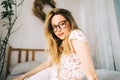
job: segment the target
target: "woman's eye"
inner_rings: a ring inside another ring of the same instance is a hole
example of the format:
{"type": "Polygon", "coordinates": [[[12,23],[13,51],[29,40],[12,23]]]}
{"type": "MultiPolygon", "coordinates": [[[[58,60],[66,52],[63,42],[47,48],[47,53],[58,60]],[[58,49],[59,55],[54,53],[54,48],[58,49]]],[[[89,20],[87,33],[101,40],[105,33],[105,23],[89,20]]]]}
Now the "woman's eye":
{"type": "Polygon", "coordinates": [[[60,25],[64,25],[66,23],[62,22],[61,21],[60,25]]]}

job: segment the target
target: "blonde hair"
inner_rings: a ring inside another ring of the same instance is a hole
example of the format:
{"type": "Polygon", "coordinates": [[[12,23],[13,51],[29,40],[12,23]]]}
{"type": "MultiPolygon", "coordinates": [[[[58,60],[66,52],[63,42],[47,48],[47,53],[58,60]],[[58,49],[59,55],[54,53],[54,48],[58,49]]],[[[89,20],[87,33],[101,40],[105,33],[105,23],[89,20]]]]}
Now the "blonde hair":
{"type": "Polygon", "coordinates": [[[59,64],[60,62],[60,58],[62,53],[66,54],[70,54],[71,49],[69,44],[68,41],[68,37],[71,31],[75,29],[79,29],[71,13],[71,12],[68,11],[68,10],[60,8],[55,8],[53,9],[48,13],[46,17],[44,30],[47,41],[47,50],[49,53],[53,62],[56,64],[59,64]],[[70,24],[70,31],[67,35],[65,39],[63,41],[57,37],[54,33],[52,28],[51,21],[52,17],[56,15],[61,15],[65,17],[66,19],[70,24]]]}

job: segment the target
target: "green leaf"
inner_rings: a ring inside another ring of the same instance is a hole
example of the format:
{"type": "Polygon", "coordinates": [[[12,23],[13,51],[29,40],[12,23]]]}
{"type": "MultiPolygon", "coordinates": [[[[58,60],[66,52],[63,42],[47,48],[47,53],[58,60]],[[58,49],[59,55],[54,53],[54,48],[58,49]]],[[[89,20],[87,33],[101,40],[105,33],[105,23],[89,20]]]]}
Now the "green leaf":
{"type": "Polygon", "coordinates": [[[1,4],[3,8],[7,9],[8,7],[7,1],[3,1],[1,4]]]}
{"type": "Polygon", "coordinates": [[[2,16],[1,14],[2,18],[2,19],[10,17],[13,15],[14,15],[14,14],[13,10],[9,10],[11,11],[2,11],[2,16]]]}
{"type": "Polygon", "coordinates": [[[16,1],[10,0],[8,2],[8,6],[11,10],[12,9],[12,5],[16,5],[15,2],[16,1]]]}
{"type": "Polygon", "coordinates": [[[10,0],[5,0],[7,1],[3,1],[1,4],[3,7],[4,8],[7,10],[10,9],[12,9],[12,5],[16,5],[15,2],[16,1],[10,0]]]}
{"type": "Polygon", "coordinates": [[[2,11],[2,16],[1,14],[2,18],[2,19],[6,18],[8,14],[8,11],[2,11]]]}

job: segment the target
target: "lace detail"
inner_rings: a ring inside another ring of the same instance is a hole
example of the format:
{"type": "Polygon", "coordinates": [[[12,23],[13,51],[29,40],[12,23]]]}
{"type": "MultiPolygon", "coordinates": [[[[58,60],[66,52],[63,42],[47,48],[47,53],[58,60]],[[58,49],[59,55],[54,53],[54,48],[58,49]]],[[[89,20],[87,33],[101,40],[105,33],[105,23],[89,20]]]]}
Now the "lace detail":
{"type": "MultiPolygon", "coordinates": [[[[72,52],[71,53],[70,55],[65,55],[64,52],[61,56],[60,63],[60,68],[59,72],[60,80],[81,80],[85,75],[83,67],[81,64],[80,60],[77,54],[76,52],[76,54],[72,52]]],[[[88,42],[86,37],[84,35],[80,30],[73,30],[69,36],[69,41],[71,39],[75,39],[88,42]]]]}
{"type": "Polygon", "coordinates": [[[60,68],[60,80],[70,80],[77,79],[81,80],[84,76],[85,74],[83,68],[83,67],[80,62],[79,57],[78,58],[77,54],[71,53],[71,55],[67,56],[69,55],[64,55],[63,53],[61,57],[60,68]]]}
{"type": "Polygon", "coordinates": [[[71,39],[75,39],[88,42],[87,38],[85,36],[82,32],[83,31],[77,30],[73,30],[69,36],[69,41],[71,39]]]}

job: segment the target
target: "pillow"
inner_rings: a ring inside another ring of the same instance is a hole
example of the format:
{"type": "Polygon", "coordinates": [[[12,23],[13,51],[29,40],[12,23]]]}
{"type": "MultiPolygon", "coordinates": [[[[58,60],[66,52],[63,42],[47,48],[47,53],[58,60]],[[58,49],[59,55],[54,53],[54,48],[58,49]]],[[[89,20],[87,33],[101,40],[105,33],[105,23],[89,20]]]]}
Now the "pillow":
{"type": "Polygon", "coordinates": [[[33,62],[23,62],[10,67],[9,70],[9,71],[11,75],[15,75],[25,73],[31,70],[40,64],[40,63],[36,61],[31,61],[33,62]]]}

